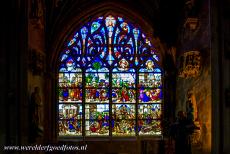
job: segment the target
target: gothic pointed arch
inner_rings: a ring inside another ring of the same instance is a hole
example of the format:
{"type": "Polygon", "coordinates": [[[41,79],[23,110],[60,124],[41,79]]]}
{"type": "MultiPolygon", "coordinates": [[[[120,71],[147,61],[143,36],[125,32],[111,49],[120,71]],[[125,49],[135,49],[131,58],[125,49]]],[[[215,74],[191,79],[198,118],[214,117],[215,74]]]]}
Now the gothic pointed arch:
{"type": "Polygon", "coordinates": [[[162,70],[160,62],[161,56],[152,42],[150,37],[143,32],[139,25],[123,16],[122,17],[111,12],[107,12],[91,19],[79,26],[68,37],[62,45],[61,51],[58,55],[56,66],[58,91],[56,94],[58,112],[58,136],[78,136],[82,137],[86,136],[141,136],[162,135],[161,123],[162,107],[162,70]]]}
{"type": "MultiPolygon", "coordinates": [[[[158,37],[154,37],[154,31],[151,20],[144,16],[141,16],[139,12],[138,12],[133,8],[124,4],[117,2],[116,3],[112,2],[104,2],[102,3],[96,4],[88,6],[78,6],[81,8],[72,10],[68,13],[70,14],[66,13],[66,16],[61,16],[57,18],[55,24],[54,22],[54,27],[51,27],[48,38],[50,39],[48,47],[48,51],[50,51],[49,56],[50,62],[48,67],[52,68],[56,67],[56,66],[58,62],[58,57],[59,53],[62,49],[62,44],[68,39],[69,35],[75,32],[76,31],[76,27],[81,27],[83,23],[86,23],[91,21],[95,19],[100,16],[109,15],[124,17],[134,24],[138,24],[138,26],[145,30],[145,34],[149,37],[150,41],[154,44],[156,49],[157,49],[160,56],[164,57],[165,51],[166,51],[164,47],[158,37]]],[[[160,60],[160,65],[162,65],[162,58],[160,60]]]]}

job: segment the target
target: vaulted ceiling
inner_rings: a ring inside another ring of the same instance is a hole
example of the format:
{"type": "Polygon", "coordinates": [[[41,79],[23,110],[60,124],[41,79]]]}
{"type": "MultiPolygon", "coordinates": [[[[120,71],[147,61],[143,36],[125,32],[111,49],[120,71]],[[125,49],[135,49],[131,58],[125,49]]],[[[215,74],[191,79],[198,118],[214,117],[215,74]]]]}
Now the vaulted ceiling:
{"type": "Polygon", "coordinates": [[[52,35],[53,37],[56,29],[57,31],[58,25],[63,25],[66,20],[70,20],[75,15],[87,10],[87,8],[92,7],[100,3],[112,2],[117,3],[129,8],[137,13],[146,20],[153,26],[154,31],[154,35],[158,37],[170,47],[176,43],[178,31],[178,27],[182,19],[183,15],[183,11],[184,5],[186,0],[179,0],[175,1],[169,0],[50,0],[46,2],[46,29],[48,36],[47,40],[52,39],[52,35]]]}

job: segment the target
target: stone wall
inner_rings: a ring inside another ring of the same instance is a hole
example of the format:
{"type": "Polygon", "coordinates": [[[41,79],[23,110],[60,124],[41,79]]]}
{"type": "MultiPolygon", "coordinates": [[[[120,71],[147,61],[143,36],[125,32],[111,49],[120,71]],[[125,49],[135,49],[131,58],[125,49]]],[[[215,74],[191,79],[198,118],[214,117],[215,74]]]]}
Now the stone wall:
{"type": "MultiPolygon", "coordinates": [[[[41,106],[39,106],[40,117],[41,123],[39,128],[44,129],[44,110],[45,98],[44,93],[45,95],[44,88],[45,82],[44,78],[45,74],[45,24],[45,15],[44,17],[45,6],[42,0],[34,0],[32,1],[28,1],[28,56],[28,72],[27,70],[28,84],[27,89],[29,103],[28,107],[31,109],[30,107],[32,103],[31,96],[34,91],[34,87],[39,87],[40,91],[41,102],[41,106]]],[[[31,125],[31,117],[33,113],[29,112],[29,125],[30,137],[29,142],[38,142],[42,143],[43,141],[42,132],[40,132],[38,137],[31,137],[31,132],[36,131],[36,130],[31,131],[31,129],[33,129],[31,125]]]]}
{"type": "MultiPolygon", "coordinates": [[[[209,6],[209,0],[202,0],[196,7],[196,12],[191,16],[197,18],[198,20],[196,27],[189,27],[184,22],[180,32],[180,44],[178,57],[182,55],[188,51],[192,51],[196,50],[200,52],[201,58],[201,67],[200,72],[197,76],[193,77],[177,77],[176,100],[177,104],[176,105],[176,114],[180,110],[186,111],[186,102],[188,99],[187,95],[188,91],[192,91],[193,95],[193,100],[197,107],[197,119],[195,119],[200,128],[200,130],[196,137],[197,141],[193,145],[193,150],[197,150],[205,152],[210,152],[211,150],[211,90],[211,77],[210,54],[210,41],[209,6]]],[[[185,16],[185,21],[186,19],[190,16],[185,16]]],[[[179,64],[179,57],[178,59],[179,64]]]]}

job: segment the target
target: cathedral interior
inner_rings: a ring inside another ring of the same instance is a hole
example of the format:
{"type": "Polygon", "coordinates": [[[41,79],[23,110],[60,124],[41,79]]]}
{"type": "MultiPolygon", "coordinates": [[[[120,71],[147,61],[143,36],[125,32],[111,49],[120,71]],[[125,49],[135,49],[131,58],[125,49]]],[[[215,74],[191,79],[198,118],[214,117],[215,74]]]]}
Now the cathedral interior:
{"type": "MultiPolygon", "coordinates": [[[[0,153],[50,153],[50,151],[38,150],[6,150],[5,146],[66,145],[88,146],[80,151],[51,151],[57,153],[127,154],[176,154],[176,140],[173,136],[177,133],[181,135],[184,130],[173,132],[172,127],[178,120],[178,115],[182,114],[191,122],[194,129],[187,135],[191,154],[230,154],[230,0],[180,0],[176,1],[166,0],[11,0],[1,1],[1,29],[0,60],[1,76],[0,80],[1,100],[0,114],[1,118],[0,137],[1,148],[0,153]]],[[[183,149],[183,143],[180,148],[183,149]]]]}

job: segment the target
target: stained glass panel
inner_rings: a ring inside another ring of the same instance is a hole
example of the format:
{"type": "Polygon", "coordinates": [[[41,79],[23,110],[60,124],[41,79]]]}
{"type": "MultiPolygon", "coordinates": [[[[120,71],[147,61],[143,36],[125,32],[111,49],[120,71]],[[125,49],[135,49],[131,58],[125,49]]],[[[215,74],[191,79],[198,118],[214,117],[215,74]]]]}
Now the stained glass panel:
{"type": "Polygon", "coordinates": [[[145,88],[141,88],[139,91],[139,102],[142,103],[161,103],[162,101],[162,89],[155,89],[145,88]]]}
{"type": "Polygon", "coordinates": [[[89,103],[109,103],[109,94],[108,89],[97,89],[91,88],[93,89],[86,89],[86,102],[89,103]]]}
{"type": "Polygon", "coordinates": [[[108,135],[109,131],[109,104],[86,104],[85,107],[85,117],[86,121],[85,126],[86,124],[86,135],[108,135]]]}
{"type": "Polygon", "coordinates": [[[77,88],[71,89],[73,88],[64,87],[63,88],[59,88],[59,101],[60,103],[65,102],[74,103],[72,102],[78,103],[82,102],[82,89],[77,88]]]}
{"type": "Polygon", "coordinates": [[[113,73],[112,76],[112,86],[115,87],[124,87],[133,88],[135,87],[136,75],[135,73],[113,73]]]}
{"type": "Polygon", "coordinates": [[[134,136],[135,134],[135,105],[127,104],[116,104],[112,105],[112,135],[115,136],[134,136]]]}
{"type": "Polygon", "coordinates": [[[156,119],[160,119],[161,117],[161,105],[159,104],[140,104],[142,105],[138,105],[138,119],[152,119],[150,120],[156,119]]]}
{"type": "Polygon", "coordinates": [[[139,73],[139,87],[143,87],[156,88],[161,88],[162,86],[161,77],[161,73],[149,73],[145,72],[147,73],[139,73]]]}
{"type": "Polygon", "coordinates": [[[76,136],[82,135],[82,105],[78,104],[71,105],[69,104],[59,104],[59,135],[78,135],[76,136]]]}
{"type": "Polygon", "coordinates": [[[82,73],[59,73],[59,87],[71,87],[75,88],[78,87],[78,88],[82,87],[82,73]]]}
{"type": "Polygon", "coordinates": [[[67,40],[59,57],[59,61],[57,91],[59,114],[58,118],[59,130],[59,135],[64,136],[109,136],[109,134],[113,136],[159,135],[161,134],[161,107],[163,98],[162,91],[162,71],[160,65],[160,58],[159,54],[148,36],[144,34],[140,28],[135,24],[128,22],[125,18],[109,15],[105,16],[101,16],[83,25],[67,40]]]}
{"type": "Polygon", "coordinates": [[[104,88],[109,86],[109,73],[86,73],[85,82],[86,80],[86,87],[88,88],[90,87],[99,88],[97,87],[101,88],[103,87],[104,88]]]}
{"type": "Polygon", "coordinates": [[[115,103],[135,103],[136,101],[136,93],[135,89],[119,88],[120,89],[115,88],[117,89],[112,89],[112,102],[115,103]]]}
{"type": "Polygon", "coordinates": [[[109,134],[109,121],[107,120],[103,120],[104,119],[100,120],[86,120],[86,136],[108,136],[109,134]]]}
{"type": "Polygon", "coordinates": [[[161,126],[161,122],[160,120],[156,120],[140,119],[142,120],[138,120],[138,129],[139,135],[161,135],[162,132],[160,131],[162,131],[161,126]]]}
{"type": "Polygon", "coordinates": [[[134,121],[135,117],[135,105],[131,104],[113,104],[112,107],[112,112],[114,117],[115,115],[115,119],[124,119],[128,120],[129,118],[129,120],[133,119],[134,121]]]}

